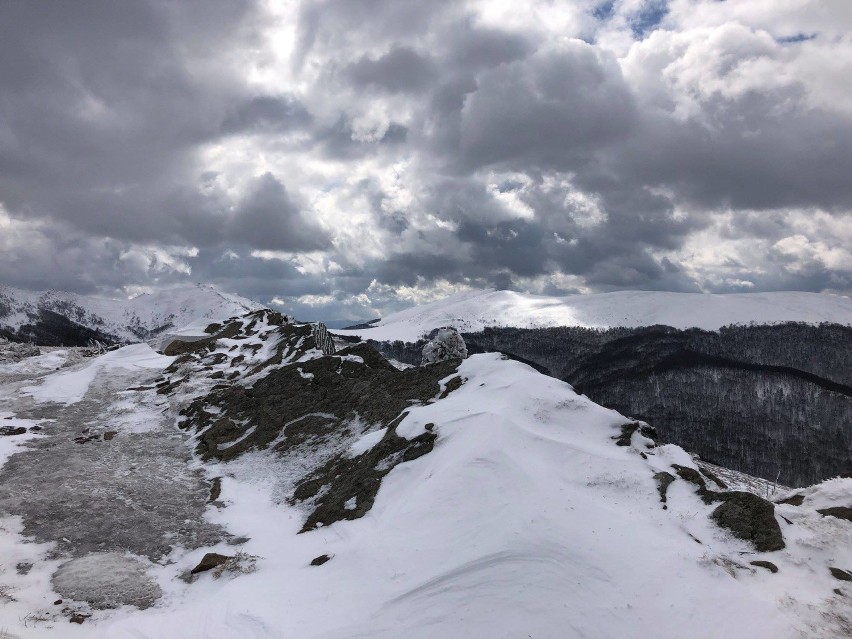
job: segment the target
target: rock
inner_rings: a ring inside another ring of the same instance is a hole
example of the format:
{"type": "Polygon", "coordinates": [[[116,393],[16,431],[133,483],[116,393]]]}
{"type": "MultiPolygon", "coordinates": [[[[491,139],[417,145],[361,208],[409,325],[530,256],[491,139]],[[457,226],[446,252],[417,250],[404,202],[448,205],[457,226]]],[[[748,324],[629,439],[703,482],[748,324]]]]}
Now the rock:
{"type": "Polygon", "coordinates": [[[453,359],[465,359],[468,355],[468,351],[465,343],[459,332],[455,329],[450,327],[446,327],[437,330],[435,337],[430,340],[423,348],[421,365],[426,365],[453,359]]]}
{"type": "Polygon", "coordinates": [[[749,562],[751,565],[764,568],[768,570],[773,574],[778,572],[778,568],[774,563],[767,561],[759,560],[749,562]]]}
{"type": "Polygon", "coordinates": [[[20,427],[2,426],[0,429],[0,436],[11,436],[23,434],[27,432],[27,429],[24,427],[20,427]]]}
{"type": "Polygon", "coordinates": [[[311,566],[319,566],[324,564],[329,561],[332,557],[327,554],[323,554],[313,559],[310,563],[311,566]]]}
{"type": "Polygon", "coordinates": [[[250,541],[250,537],[240,536],[236,537],[232,537],[225,542],[229,545],[236,546],[242,545],[250,541]]]}
{"type": "Polygon", "coordinates": [[[119,433],[116,431],[107,431],[103,433],[103,440],[106,441],[110,441],[119,433]]]}
{"type": "Polygon", "coordinates": [[[784,499],[777,502],[778,504],[782,504],[796,506],[801,506],[804,501],[805,496],[801,494],[796,494],[784,499]]]}
{"type": "Polygon", "coordinates": [[[696,491],[706,504],[711,504],[714,500],[716,493],[707,489],[705,480],[699,471],[692,468],[676,464],[672,464],[672,468],[675,469],[679,477],[697,486],[698,490],[696,491]]]}
{"type": "Polygon", "coordinates": [[[621,426],[621,433],[613,438],[618,446],[627,447],[631,445],[632,437],[633,433],[638,430],[642,436],[646,437],[654,441],[657,435],[655,430],[650,425],[639,422],[630,422],[621,426]]]}
{"type": "Polygon", "coordinates": [[[69,618],[69,622],[72,623],[80,624],[84,623],[86,619],[87,619],[91,616],[79,613],[73,613],[69,618]]]}
{"type": "Polygon", "coordinates": [[[324,355],[329,356],[335,354],[336,350],[333,339],[328,332],[326,325],[320,322],[318,322],[312,326],[312,334],[317,347],[322,351],[324,355]]]}
{"type": "Polygon", "coordinates": [[[217,477],[212,480],[210,489],[209,502],[214,502],[220,498],[221,494],[221,487],[222,477],[217,477]]]}
{"type": "Polygon", "coordinates": [[[852,508],[848,507],[829,507],[831,508],[819,509],[816,511],[824,516],[831,516],[839,519],[843,519],[852,522],[852,508]]]}
{"type": "Polygon", "coordinates": [[[459,389],[463,385],[464,381],[460,376],[455,376],[446,382],[444,389],[439,398],[440,399],[444,399],[451,393],[459,389]]]}
{"type": "Polygon", "coordinates": [[[657,482],[658,487],[658,491],[660,495],[660,501],[665,504],[667,500],[667,490],[670,484],[675,481],[675,477],[666,471],[655,473],[654,478],[657,482]]]}
{"type": "Polygon", "coordinates": [[[716,475],[706,468],[707,467],[701,466],[701,473],[712,481],[723,490],[727,490],[728,486],[716,475]]]}
{"type": "Polygon", "coordinates": [[[219,566],[225,563],[234,557],[219,554],[217,553],[206,553],[201,560],[198,565],[191,570],[189,574],[196,574],[210,570],[219,566]]]}
{"type": "Polygon", "coordinates": [[[725,501],[719,507],[714,510],[711,516],[719,525],[728,529],[737,537],[751,541],[759,552],[768,552],[783,549],[785,545],[780,527],[774,516],[774,508],[773,504],[753,494],[745,492],[732,492],[728,493],[714,494],[712,498],[725,501]]]}
{"type": "Polygon", "coordinates": [[[833,567],[829,567],[829,570],[833,577],[839,580],[852,582],[852,574],[848,571],[833,567]]]}

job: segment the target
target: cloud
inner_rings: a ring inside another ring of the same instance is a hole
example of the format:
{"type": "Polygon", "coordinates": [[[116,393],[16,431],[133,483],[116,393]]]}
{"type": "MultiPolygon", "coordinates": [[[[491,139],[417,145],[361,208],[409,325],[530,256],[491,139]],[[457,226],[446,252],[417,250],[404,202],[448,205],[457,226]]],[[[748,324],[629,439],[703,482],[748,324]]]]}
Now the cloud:
{"type": "Polygon", "coordinates": [[[402,46],[396,46],[376,60],[365,56],[347,67],[344,72],[356,86],[372,87],[394,92],[421,92],[427,89],[435,79],[437,71],[431,60],[412,49],[402,46]]]}
{"type": "Polygon", "coordinates": [[[600,148],[613,144],[631,133],[633,114],[632,99],[615,60],[585,43],[574,40],[554,50],[541,51],[522,61],[502,65],[479,76],[476,90],[467,96],[461,110],[461,133],[459,152],[468,171],[498,164],[517,169],[550,168],[564,171],[575,169],[590,161],[600,148]]]}
{"type": "Polygon", "coordinates": [[[288,252],[296,252],[326,249],[330,247],[330,241],[324,230],[303,216],[298,206],[292,199],[283,184],[269,172],[259,177],[249,188],[249,191],[238,205],[234,217],[230,220],[227,237],[231,241],[244,243],[252,248],[288,252]]]}
{"type": "Polygon", "coordinates": [[[634,288],[717,291],[790,289],[852,291],[852,180],[852,94],[845,85],[852,59],[852,10],[841,0],[718,2],[708,0],[547,2],[344,0],[273,4],[253,0],[168,3],[142,0],[129,6],[85,1],[59,6],[38,1],[0,6],[0,280],[20,286],[114,293],[190,280],[205,281],[316,317],[365,317],[469,287],[494,286],[549,293],[634,288]]]}

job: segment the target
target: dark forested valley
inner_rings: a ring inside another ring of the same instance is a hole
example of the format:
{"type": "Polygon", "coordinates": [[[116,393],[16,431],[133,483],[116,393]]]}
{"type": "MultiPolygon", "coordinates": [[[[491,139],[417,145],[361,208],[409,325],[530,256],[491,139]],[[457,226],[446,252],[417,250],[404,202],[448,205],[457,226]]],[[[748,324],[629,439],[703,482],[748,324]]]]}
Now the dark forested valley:
{"type": "MultiPolygon", "coordinates": [[[[572,327],[534,329],[496,328],[463,335],[470,352],[500,352],[525,362],[550,375],[566,381],[598,403],[654,425],[663,440],[675,443],[711,462],[792,486],[802,486],[852,471],[852,327],[833,324],[814,325],[789,323],[777,325],[732,326],[715,332],[696,329],[682,330],[661,326],[601,330],[572,327]]],[[[388,356],[407,363],[419,363],[421,344],[392,343],[376,344],[388,356]]]]}

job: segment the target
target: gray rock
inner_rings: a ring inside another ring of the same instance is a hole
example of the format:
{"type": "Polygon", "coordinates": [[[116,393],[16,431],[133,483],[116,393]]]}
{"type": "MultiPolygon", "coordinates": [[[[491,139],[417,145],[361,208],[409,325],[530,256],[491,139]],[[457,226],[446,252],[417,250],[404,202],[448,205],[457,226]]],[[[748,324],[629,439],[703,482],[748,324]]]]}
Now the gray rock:
{"type": "Polygon", "coordinates": [[[233,557],[216,553],[206,553],[201,560],[190,572],[190,574],[197,574],[203,572],[205,572],[222,565],[233,557]]]}
{"type": "Polygon", "coordinates": [[[312,334],[317,347],[322,351],[324,355],[329,356],[335,354],[336,350],[333,340],[327,329],[326,325],[318,321],[317,323],[313,325],[312,334]]]}
{"type": "Polygon", "coordinates": [[[847,507],[840,506],[836,507],[832,507],[823,509],[819,509],[816,511],[824,516],[830,516],[852,522],[852,507],[847,507]]]}
{"type": "Polygon", "coordinates": [[[744,492],[730,492],[716,495],[716,499],[725,499],[723,503],[710,515],[719,525],[730,530],[734,536],[751,541],[759,552],[766,552],[784,549],[785,545],[780,527],[774,516],[774,508],[773,504],[753,494],[744,492]]]}
{"type": "Polygon", "coordinates": [[[468,351],[464,340],[460,334],[456,329],[449,327],[439,329],[434,338],[429,341],[424,347],[422,353],[422,365],[426,365],[454,359],[465,359],[468,355],[468,351]]]}

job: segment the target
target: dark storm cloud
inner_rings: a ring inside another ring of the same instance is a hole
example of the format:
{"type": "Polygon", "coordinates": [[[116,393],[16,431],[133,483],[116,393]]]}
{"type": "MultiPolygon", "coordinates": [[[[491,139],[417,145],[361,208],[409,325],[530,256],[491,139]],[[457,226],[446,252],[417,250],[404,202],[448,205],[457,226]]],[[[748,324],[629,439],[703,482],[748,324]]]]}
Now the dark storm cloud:
{"type": "Polygon", "coordinates": [[[443,43],[447,51],[446,57],[451,64],[474,70],[494,67],[526,57],[535,48],[528,38],[521,34],[502,31],[498,29],[477,27],[469,20],[465,20],[447,30],[443,43]]]}
{"type": "Polygon", "coordinates": [[[325,231],[304,216],[281,182],[271,174],[267,173],[257,179],[246,196],[238,205],[235,216],[230,220],[227,235],[228,239],[237,243],[241,242],[253,248],[276,251],[295,252],[327,249],[330,245],[330,241],[325,231]]]}
{"type": "Polygon", "coordinates": [[[538,54],[522,62],[500,66],[479,76],[476,90],[465,98],[461,111],[461,133],[459,151],[468,171],[496,164],[520,168],[550,167],[566,170],[575,169],[592,160],[601,148],[623,139],[631,133],[635,116],[632,96],[622,79],[616,63],[585,43],[575,41],[563,50],[538,54]]]}
{"type": "Polygon", "coordinates": [[[426,90],[433,82],[437,74],[437,69],[430,59],[407,47],[397,46],[379,58],[375,59],[364,56],[346,68],[344,72],[356,86],[374,87],[392,92],[420,92],[426,90]]]}
{"type": "Polygon", "coordinates": [[[228,104],[244,99],[231,71],[221,66],[213,73],[198,73],[201,65],[215,62],[222,41],[250,45],[254,37],[248,26],[254,11],[249,2],[146,2],[4,3],[0,9],[0,132],[0,200],[13,215],[60,218],[84,229],[130,239],[149,239],[167,225],[160,214],[162,201],[195,173],[191,155],[196,145],[217,135],[228,104]]]}
{"type": "Polygon", "coordinates": [[[750,93],[736,99],[715,99],[705,106],[714,123],[712,132],[698,122],[679,123],[647,115],[636,138],[613,160],[614,170],[633,181],[674,187],[680,195],[704,206],[728,206],[740,209],[764,209],[814,206],[849,209],[852,198],[852,185],[847,168],[852,165],[852,118],[809,106],[797,91],[784,90],[760,95],[750,93]]]}
{"type": "Polygon", "coordinates": [[[267,134],[271,132],[282,132],[302,128],[310,124],[312,119],[310,114],[303,104],[296,98],[292,96],[257,96],[238,106],[222,123],[221,129],[224,134],[239,133],[250,133],[267,134]]]}

